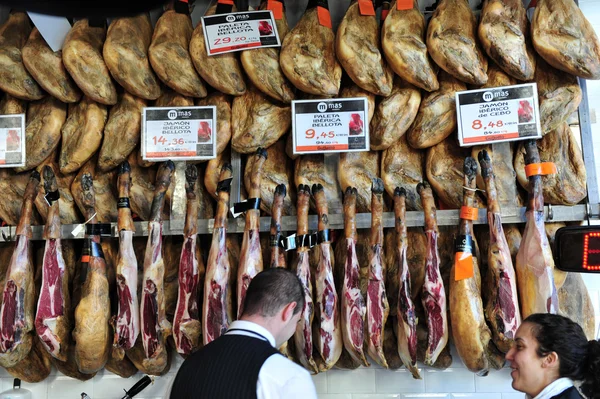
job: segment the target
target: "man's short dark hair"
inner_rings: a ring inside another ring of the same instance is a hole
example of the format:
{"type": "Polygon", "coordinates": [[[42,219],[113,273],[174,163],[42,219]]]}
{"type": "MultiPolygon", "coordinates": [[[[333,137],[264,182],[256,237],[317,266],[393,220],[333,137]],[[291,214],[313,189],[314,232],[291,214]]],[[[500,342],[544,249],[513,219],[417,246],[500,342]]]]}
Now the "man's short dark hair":
{"type": "Polygon", "coordinates": [[[274,316],[285,306],[292,302],[296,302],[297,306],[294,310],[294,314],[300,312],[304,306],[304,290],[301,281],[295,274],[288,270],[281,268],[270,268],[256,275],[252,280],[248,288],[245,299],[243,315],[259,315],[263,317],[270,317],[274,316]]]}

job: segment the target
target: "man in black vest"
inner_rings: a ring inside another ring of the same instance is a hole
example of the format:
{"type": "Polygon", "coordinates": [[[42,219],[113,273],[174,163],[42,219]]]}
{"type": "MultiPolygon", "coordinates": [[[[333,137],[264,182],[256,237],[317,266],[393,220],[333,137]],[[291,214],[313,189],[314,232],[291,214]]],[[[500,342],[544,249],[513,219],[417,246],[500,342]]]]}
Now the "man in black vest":
{"type": "Polygon", "coordinates": [[[309,373],[303,368],[281,355],[277,349],[294,334],[304,303],[304,292],[300,281],[294,273],[281,268],[271,268],[257,274],[248,287],[242,316],[240,320],[233,322],[226,333],[187,358],[179,370],[173,383],[170,395],[171,399],[201,398],[205,399],[263,399],[287,398],[317,399],[314,385],[309,373]]]}

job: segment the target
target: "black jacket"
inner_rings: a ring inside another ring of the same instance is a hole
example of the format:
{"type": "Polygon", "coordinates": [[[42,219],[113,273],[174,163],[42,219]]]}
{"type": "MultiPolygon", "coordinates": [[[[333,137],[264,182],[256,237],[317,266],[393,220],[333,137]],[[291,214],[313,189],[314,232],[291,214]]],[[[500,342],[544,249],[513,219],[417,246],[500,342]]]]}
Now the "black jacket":
{"type": "Polygon", "coordinates": [[[561,393],[557,395],[552,397],[551,399],[583,399],[583,397],[575,387],[574,386],[569,388],[561,393]]]}

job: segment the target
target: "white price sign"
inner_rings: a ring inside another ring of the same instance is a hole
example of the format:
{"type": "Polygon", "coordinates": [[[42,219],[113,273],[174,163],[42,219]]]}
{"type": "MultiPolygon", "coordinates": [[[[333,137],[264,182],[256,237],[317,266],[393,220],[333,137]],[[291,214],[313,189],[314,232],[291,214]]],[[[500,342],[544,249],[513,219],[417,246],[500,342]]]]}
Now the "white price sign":
{"type": "Polygon", "coordinates": [[[143,109],[142,150],[142,156],[144,160],[154,161],[175,160],[204,160],[216,158],[216,106],[203,106],[201,107],[149,107],[143,109]]]}
{"type": "Polygon", "coordinates": [[[25,114],[15,114],[13,115],[0,115],[0,167],[21,167],[25,166],[25,158],[26,154],[25,145],[25,114]]]}
{"type": "Polygon", "coordinates": [[[276,47],[281,45],[274,18],[270,10],[252,11],[206,16],[202,18],[206,49],[209,56],[225,53],[261,47],[276,47]]]}
{"type": "Polygon", "coordinates": [[[540,125],[538,95],[536,82],[518,85],[456,92],[456,104],[458,124],[458,137],[461,146],[467,146],[519,140],[541,138],[542,134],[540,125]]]}
{"type": "Polygon", "coordinates": [[[370,147],[369,137],[368,108],[368,102],[365,97],[358,98],[346,98],[315,100],[297,100],[292,102],[293,154],[320,153],[347,152],[368,151],[370,147]]]}

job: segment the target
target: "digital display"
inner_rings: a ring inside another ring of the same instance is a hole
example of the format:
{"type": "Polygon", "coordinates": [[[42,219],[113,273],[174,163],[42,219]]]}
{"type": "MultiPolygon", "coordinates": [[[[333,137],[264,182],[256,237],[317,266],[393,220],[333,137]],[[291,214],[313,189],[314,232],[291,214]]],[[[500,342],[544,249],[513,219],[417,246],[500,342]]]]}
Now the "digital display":
{"type": "Polygon", "coordinates": [[[600,273],[600,226],[572,226],[562,228],[557,231],[554,244],[553,253],[555,261],[555,266],[560,270],[568,272],[591,273],[600,273]]]}
{"type": "Polygon", "coordinates": [[[584,237],[583,252],[583,269],[589,270],[600,271],[600,232],[595,232],[591,233],[585,233],[584,237]]]}

